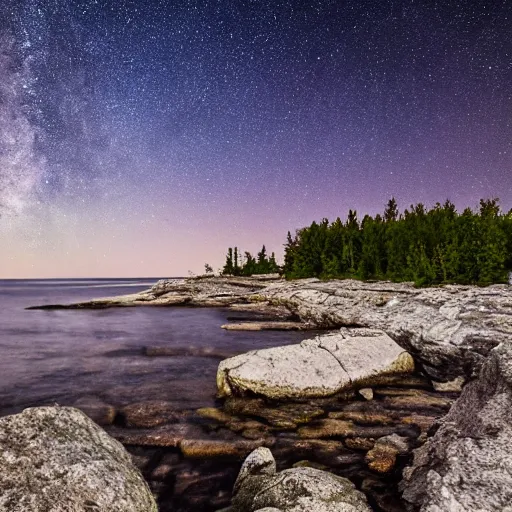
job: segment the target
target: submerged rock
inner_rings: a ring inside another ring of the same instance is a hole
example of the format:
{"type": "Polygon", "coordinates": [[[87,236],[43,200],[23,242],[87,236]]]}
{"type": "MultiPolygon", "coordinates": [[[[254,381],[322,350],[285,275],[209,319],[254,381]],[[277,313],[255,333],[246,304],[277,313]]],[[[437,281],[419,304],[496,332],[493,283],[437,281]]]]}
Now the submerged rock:
{"type": "Polygon", "coordinates": [[[232,505],[226,512],[261,512],[265,511],[292,512],[371,512],[364,495],[355,489],[354,485],[346,479],[312,467],[297,467],[276,473],[276,463],[270,451],[266,448],[259,448],[248,456],[241,469],[234,486],[232,505]]]}
{"type": "Polygon", "coordinates": [[[459,399],[444,419],[440,420],[440,427],[432,438],[415,452],[413,466],[405,470],[402,483],[403,497],[410,505],[410,510],[420,510],[424,512],[459,511],[480,511],[493,512],[512,510],[512,344],[508,343],[495,348],[482,368],[479,378],[465,386],[459,399]]]}
{"type": "Polygon", "coordinates": [[[133,465],[130,456],[120,443],[110,437],[78,409],[66,407],[40,407],[28,409],[19,414],[0,418],[0,510],[12,512],[38,512],[48,510],[56,512],[75,512],[107,510],[122,512],[157,512],[157,506],[149,489],[138,469],[133,465]]]}
{"type": "Polygon", "coordinates": [[[72,405],[83,412],[96,423],[101,426],[111,425],[114,421],[116,413],[116,409],[111,405],[104,402],[97,397],[91,396],[87,396],[79,399],[72,405]]]}
{"type": "Polygon", "coordinates": [[[414,364],[412,357],[382,332],[363,333],[361,336],[357,330],[353,333],[349,331],[328,334],[304,341],[299,344],[249,352],[220,362],[217,374],[218,391],[221,396],[228,396],[248,391],[271,398],[297,398],[329,396],[357,385],[370,384],[381,375],[413,372],[414,364]]]}

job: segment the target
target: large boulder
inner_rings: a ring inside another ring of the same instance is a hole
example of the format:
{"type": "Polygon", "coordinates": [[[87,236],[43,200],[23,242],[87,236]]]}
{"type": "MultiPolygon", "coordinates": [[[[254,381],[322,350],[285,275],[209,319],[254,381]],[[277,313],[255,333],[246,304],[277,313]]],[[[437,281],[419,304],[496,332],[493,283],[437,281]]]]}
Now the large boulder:
{"type": "Polygon", "coordinates": [[[466,385],[459,399],[453,406],[434,436],[415,452],[413,466],[404,470],[404,479],[401,484],[404,500],[409,503],[409,510],[420,510],[424,512],[503,511],[512,512],[512,344],[506,343],[493,350],[488,360],[484,363],[479,378],[466,385]]]}
{"type": "Polygon", "coordinates": [[[303,321],[319,327],[330,328],[345,326],[357,326],[381,329],[419,361],[430,376],[439,380],[450,380],[458,376],[474,377],[492,348],[512,338],[512,323],[510,315],[510,306],[512,299],[512,287],[508,285],[496,285],[484,287],[453,285],[419,289],[408,283],[375,282],[369,283],[351,280],[321,282],[317,278],[274,283],[251,297],[255,301],[267,301],[284,306],[303,321]]]}
{"type": "Polygon", "coordinates": [[[308,467],[301,467],[289,469],[277,473],[275,460],[268,448],[258,448],[247,457],[241,469],[234,487],[232,505],[227,511],[232,512],[261,512],[265,511],[284,512],[371,512],[364,496],[349,480],[324,471],[308,467]]]}
{"type": "Polygon", "coordinates": [[[254,351],[227,359],[220,363],[217,374],[217,383],[219,394],[225,396],[249,391],[272,398],[297,398],[329,396],[357,385],[370,385],[378,381],[379,376],[413,371],[414,365],[413,358],[383,332],[366,329],[345,330],[306,340],[299,344],[254,351]]]}
{"type": "Polygon", "coordinates": [[[157,512],[157,506],[151,493],[140,473],[132,464],[130,456],[121,444],[110,437],[81,411],[73,408],[56,406],[27,409],[19,414],[0,418],[0,510],[12,512],[39,512],[43,511],[62,512],[108,511],[123,512],[157,512]]]}

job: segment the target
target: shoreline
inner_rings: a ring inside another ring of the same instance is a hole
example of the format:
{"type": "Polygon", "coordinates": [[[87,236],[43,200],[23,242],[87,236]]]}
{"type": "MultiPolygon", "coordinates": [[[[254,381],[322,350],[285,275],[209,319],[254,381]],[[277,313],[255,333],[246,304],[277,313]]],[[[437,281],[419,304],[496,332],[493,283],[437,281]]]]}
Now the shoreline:
{"type": "MultiPolygon", "coordinates": [[[[352,382],[348,388],[321,396],[283,396],[278,399],[263,396],[257,391],[265,388],[266,371],[262,387],[255,376],[264,354],[276,349],[252,351],[242,356],[245,365],[249,364],[249,388],[240,387],[240,375],[235,379],[227,372],[222,379],[223,398],[218,398],[215,407],[191,411],[183,416],[162,403],[147,403],[110,414],[112,419],[106,430],[126,446],[161,502],[161,511],[174,510],[181,500],[192,500],[183,510],[194,510],[192,503],[200,501],[205,511],[229,504],[229,493],[241,460],[258,446],[271,448],[280,466],[308,464],[348,478],[364,491],[374,510],[388,512],[435,500],[440,491],[425,481],[437,465],[463,475],[467,468],[455,466],[443,456],[448,446],[456,445],[458,438],[471,440],[463,425],[480,405],[474,403],[474,387],[493,401],[493,380],[509,382],[503,369],[512,359],[512,288],[508,285],[492,285],[486,288],[450,285],[419,289],[407,283],[303,280],[287,281],[276,278],[265,280],[225,277],[200,277],[180,280],[164,280],[139,293],[68,305],[43,306],[42,309],[80,309],[103,307],[221,307],[260,316],[261,324],[248,318],[247,327],[251,330],[284,327],[332,331],[300,345],[307,347],[333,336],[377,336],[372,330],[386,335],[413,358],[416,367],[413,373],[352,382]],[[179,476],[182,471],[194,473],[196,463],[206,464],[209,474],[201,474],[186,482],[179,476]],[[453,432],[446,421],[456,421],[457,429],[453,432]],[[496,376],[489,380],[490,367],[496,376]],[[252,380],[258,384],[253,393],[252,380]]],[[[481,436],[493,438],[495,431],[508,435],[510,428],[501,422],[510,413],[497,404],[497,422],[491,430],[483,430],[481,436]]],[[[235,330],[244,327],[231,323],[222,327],[235,330]]],[[[492,474],[502,475],[498,464],[492,474]]],[[[486,471],[480,465],[470,471],[486,471]]]]}

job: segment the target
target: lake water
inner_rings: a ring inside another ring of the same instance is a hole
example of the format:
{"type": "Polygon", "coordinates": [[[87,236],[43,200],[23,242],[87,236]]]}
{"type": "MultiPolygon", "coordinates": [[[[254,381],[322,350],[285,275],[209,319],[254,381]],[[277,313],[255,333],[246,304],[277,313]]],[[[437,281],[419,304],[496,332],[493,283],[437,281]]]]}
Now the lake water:
{"type": "Polygon", "coordinates": [[[299,342],[313,333],[283,332],[230,332],[220,328],[233,313],[226,309],[147,307],[94,310],[24,310],[28,306],[82,301],[100,297],[133,293],[150,287],[157,280],[139,279],[83,279],[79,280],[0,280],[0,416],[18,412],[27,407],[52,404],[71,405],[78,399],[93,396],[115,406],[146,400],[164,400],[175,403],[177,408],[186,409],[214,405],[216,369],[221,358],[254,349],[299,342]],[[164,347],[175,350],[177,356],[151,357],[143,352],[147,348],[164,347]],[[198,357],[196,353],[208,349],[212,354],[208,357],[198,357]]]}

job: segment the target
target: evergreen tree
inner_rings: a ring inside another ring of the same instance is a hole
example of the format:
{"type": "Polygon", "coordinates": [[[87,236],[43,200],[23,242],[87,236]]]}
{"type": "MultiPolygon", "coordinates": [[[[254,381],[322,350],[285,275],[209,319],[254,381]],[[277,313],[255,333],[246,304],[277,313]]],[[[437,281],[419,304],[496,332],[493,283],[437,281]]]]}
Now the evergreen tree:
{"type": "Polygon", "coordinates": [[[234,271],[233,258],[233,249],[230,247],[226,256],[226,260],[222,273],[225,275],[233,275],[234,271]]]}

